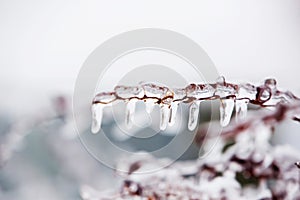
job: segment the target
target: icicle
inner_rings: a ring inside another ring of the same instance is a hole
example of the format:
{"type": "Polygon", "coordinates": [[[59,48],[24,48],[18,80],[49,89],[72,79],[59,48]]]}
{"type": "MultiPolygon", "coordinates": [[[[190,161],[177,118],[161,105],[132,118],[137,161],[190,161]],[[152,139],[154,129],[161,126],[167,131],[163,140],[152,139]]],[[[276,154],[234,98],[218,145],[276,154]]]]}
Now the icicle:
{"type": "Polygon", "coordinates": [[[223,127],[228,125],[230,121],[234,106],[234,100],[232,99],[221,99],[220,104],[220,123],[222,127],[223,125],[223,127]]]}
{"type": "Polygon", "coordinates": [[[160,130],[165,130],[167,127],[169,120],[170,116],[170,112],[171,110],[169,106],[167,105],[161,105],[160,112],[160,130]]]}
{"type": "Polygon", "coordinates": [[[92,107],[92,121],[91,132],[95,134],[98,133],[101,127],[102,118],[104,105],[99,103],[100,104],[93,104],[92,107]]]}
{"type": "Polygon", "coordinates": [[[196,127],[198,123],[198,117],[199,113],[200,101],[196,101],[192,103],[190,107],[189,114],[188,129],[191,131],[195,130],[196,127]]]}
{"type": "Polygon", "coordinates": [[[132,99],[128,101],[126,105],[125,118],[125,123],[127,127],[128,128],[132,128],[134,117],[135,110],[137,99],[132,99]]]}
{"type": "Polygon", "coordinates": [[[150,114],[153,110],[155,105],[155,102],[158,100],[154,99],[147,99],[146,101],[145,99],[146,112],[150,114]]]}
{"type": "Polygon", "coordinates": [[[177,111],[178,107],[178,102],[172,102],[171,105],[171,114],[169,122],[169,126],[173,126],[175,124],[177,111]]]}
{"type": "Polygon", "coordinates": [[[245,119],[247,115],[247,112],[249,100],[247,99],[243,99],[241,100],[236,100],[235,104],[236,116],[236,121],[238,122],[245,119]]]}

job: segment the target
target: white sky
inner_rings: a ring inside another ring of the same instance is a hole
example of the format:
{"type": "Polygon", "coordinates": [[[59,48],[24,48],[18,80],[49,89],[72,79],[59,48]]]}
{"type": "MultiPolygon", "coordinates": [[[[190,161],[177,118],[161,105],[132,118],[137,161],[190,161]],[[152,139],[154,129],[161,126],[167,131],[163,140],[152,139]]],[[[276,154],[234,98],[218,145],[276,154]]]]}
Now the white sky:
{"type": "Polygon", "coordinates": [[[93,50],[104,41],[117,34],[134,29],[149,27],[169,29],[184,34],[198,43],[208,54],[215,64],[220,74],[224,75],[229,80],[241,80],[257,82],[271,76],[276,78],[282,88],[288,88],[300,94],[299,76],[300,68],[300,1],[259,0],[245,1],[236,0],[222,1],[176,1],[172,0],[156,1],[157,0],[143,1],[138,0],[122,1],[111,0],[107,1],[60,1],[56,0],[50,1],[29,0],[25,1],[9,0],[0,0],[0,71],[1,107],[14,107],[17,99],[21,97],[24,103],[32,102],[35,104],[34,98],[42,99],[59,92],[71,94],[73,89],[77,74],[82,64],[89,54],[93,50]]]}

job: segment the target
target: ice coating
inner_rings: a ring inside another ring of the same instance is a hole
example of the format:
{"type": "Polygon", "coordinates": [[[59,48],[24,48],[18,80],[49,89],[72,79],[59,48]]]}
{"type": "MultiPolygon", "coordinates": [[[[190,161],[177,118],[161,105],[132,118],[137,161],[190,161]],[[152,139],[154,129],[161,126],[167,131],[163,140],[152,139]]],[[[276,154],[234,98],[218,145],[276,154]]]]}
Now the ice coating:
{"type": "Polygon", "coordinates": [[[233,84],[229,83],[226,83],[225,78],[223,77],[219,77],[216,82],[215,87],[215,94],[214,92],[215,97],[220,98],[225,98],[233,96],[237,96],[236,95],[238,92],[238,85],[233,84]]]}
{"type": "Polygon", "coordinates": [[[206,99],[210,98],[214,96],[215,89],[210,85],[202,84],[195,84],[193,83],[189,85],[185,88],[187,95],[187,97],[193,99],[206,99]]]}
{"type": "Polygon", "coordinates": [[[94,97],[93,102],[93,104],[107,104],[111,103],[117,99],[116,94],[115,96],[115,92],[103,92],[98,94],[94,97]]]}
{"type": "Polygon", "coordinates": [[[142,87],[144,91],[144,95],[149,98],[154,98],[161,99],[168,96],[170,92],[170,96],[171,94],[171,92],[169,88],[159,84],[151,83],[142,83],[141,87],[142,87]]]}
{"type": "Polygon", "coordinates": [[[180,101],[186,98],[187,94],[187,92],[185,88],[181,89],[183,88],[174,88],[176,89],[172,89],[173,95],[174,102],[175,101],[180,101]]]}
{"type": "MultiPolygon", "coordinates": [[[[94,108],[104,107],[93,105],[111,105],[111,103],[118,100],[127,102],[126,115],[126,124],[131,128],[136,101],[145,101],[146,112],[151,113],[155,105],[159,105],[161,110],[160,125],[161,130],[165,130],[169,124],[170,126],[174,125],[178,106],[183,103],[190,103],[189,119],[188,126],[189,130],[194,130],[198,124],[198,118],[194,117],[199,114],[199,101],[207,101],[216,99],[220,99],[220,124],[225,127],[230,121],[234,107],[235,106],[237,121],[244,119],[246,116],[249,103],[264,107],[274,107],[279,104],[298,102],[300,99],[292,93],[288,91],[280,91],[277,87],[277,83],[275,79],[266,79],[262,85],[256,86],[248,83],[244,84],[236,84],[226,82],[224,76],[217,79],[215,83],[192,83],[182,88],[177,88],[173,89],[161,84],[153,83],[147,83],[143,82],[136,86],[116,86],[113,92],[103,92],[96,95],[93,100],[92,116],[93,114],[92,132],[100,131],[99,122],[101,123],[102,114],[103,113],[94,108]]],[[[300,118],[294,116],[295,121],[300,118]]]]}
{"type": "Polygon", "coordinates": [[[116,95],[120,98],[124,99],[137,98],[142,98],[144,94],[143,91],[143,89],[139,86],[134,87],[120,86],[116,86],[114,90],[116,95]]]}

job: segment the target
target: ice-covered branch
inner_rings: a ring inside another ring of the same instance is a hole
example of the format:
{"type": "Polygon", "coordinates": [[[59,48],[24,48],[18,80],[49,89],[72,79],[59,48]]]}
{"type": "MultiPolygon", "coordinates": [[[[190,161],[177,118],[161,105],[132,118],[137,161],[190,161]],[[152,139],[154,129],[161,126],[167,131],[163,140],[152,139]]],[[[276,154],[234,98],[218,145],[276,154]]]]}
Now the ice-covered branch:
{"type": "MultiPolygon", "coordinates": [[[[248,83],[246,84],[239,84],[229,83],[225,81],[224,77],[219,77],[215,83],[210,83],[190,84],[184,88],[170,88],[161,84],[149,83],[142,83],[137,86],[116,86],[113,92],[106,92],[98,93],[94,98],[92,102],[92,113],[93,117],[92,130],[93,133],[97,133],[100,129],[103,112],[103,108],[110,105],[114,102],[122,101],[126,102],[126,116],[125,118],[127,126],[130,127],[132,123],[135,110],[135,105],[137,101],[144,101],[146,105],[146,111],[150,113],[153,109],[154,105],[160,105],[160,129],[163,130],[169,125],[173,125],[174,123],[177,110],[179,104],[184,103],[190,104],[188,127],[192,132],[197,127],[198,121],[199,107],[201,102],[218,99],[220,100],[220,122],[222,126],[226,126],[230,121],[234,107],[238,118],[245,118],[248,107],[248,103],[254,104],[263,107],[274,107],[280,104],[300,102],[299,98],[289,91],[281,91],[277,89],[276,79],[266,79],[262,85],[256,86],[248,83]]],[[[297,120],[297,117],[291,116],[293,119],[297,120]]]]}

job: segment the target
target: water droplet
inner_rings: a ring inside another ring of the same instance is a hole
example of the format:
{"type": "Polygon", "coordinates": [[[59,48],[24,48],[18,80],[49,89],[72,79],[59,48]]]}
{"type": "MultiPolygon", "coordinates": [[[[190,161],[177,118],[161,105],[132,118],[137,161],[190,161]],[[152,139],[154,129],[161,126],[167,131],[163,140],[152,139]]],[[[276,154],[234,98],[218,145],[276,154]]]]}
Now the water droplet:
{"type": "Polygon", "coordinates": [[[236,116],[236,120],[237,122],[241,121],[245,119],[247,115],[247,112],[249,100],[247,99],[243,99],[239,100],[236,100],[235,104],[236,116]]]}
{"type": "Polygon", "coordinates": [[[220,104],[220,123],[222,127],[227,126],[229,124],[233,110],[234,106],[234,100],[232,99],[221,99],[220,104]]]}
{"type": "Polygon", "coordinates": [[[92,121],[91,132],[95,134],[98,133],[101,127],[102,118],[103,114],[103,111],[104,105],[99,103],[97,104],[93,104],[92,107],[92,121]]]}
{"type": "Polygon", "coordinates": [[[216,83],[220,85],[225,85],[226,81],[225,82],[225,77],[224,76],[220,76],[216,79],[216,83]]]}
{"type": "Polygon", "coordinates": [[[176,102],[172,102],[171,105],[171,114],[169,124],[169,126],[173,126],[175,124],[177,111],[178,107],[178,104],[180,103],[176,102]]]}
{"type": "Polygon", "coordinates": [[[170,112],[171,110],[169,106],[167,105],[161,105],[160,112],[160,130],[165,130],[167,127],[170,117],[170,112]]]}
{"type": "Polygon", "coordinates": [[[194,101],[191,105],[190,107],[189,114],[188,129],[191,131],[195,130],[196,127],[198,123],[198,117],[199,113],[200,101],[194,101]]]}
{"type": "Polygon", "coordinates": [[[128,128],[132,128],[134,117],[135,110],[137,99],[132,99],[128,101],[126,105],[125,118],[125,123],[127,127],[128,128]]]}
{"type": "Polygon", "coordinates": [[[153,110],[156,102],[158,100],[154,99],[147,99],[146,101],[145,99],[146,112],[150,114],[153,110]]]}

